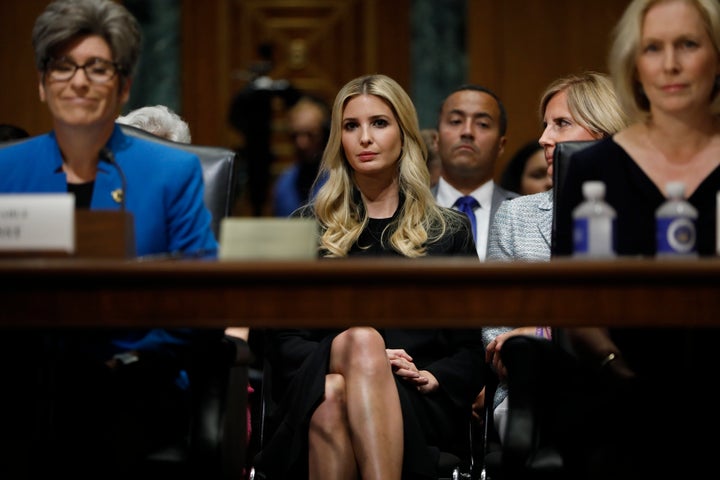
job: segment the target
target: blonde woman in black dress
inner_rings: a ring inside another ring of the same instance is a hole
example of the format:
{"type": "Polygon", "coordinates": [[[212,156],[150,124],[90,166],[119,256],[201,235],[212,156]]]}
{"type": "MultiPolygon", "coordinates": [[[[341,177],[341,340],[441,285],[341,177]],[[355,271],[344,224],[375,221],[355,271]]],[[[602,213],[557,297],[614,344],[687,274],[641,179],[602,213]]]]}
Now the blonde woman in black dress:
{"type": "MultiPolygon", "coordinates": [[[[269,418],[270,435],[258,457],[256,472],[265,478],[366,479],[434,478],[439,451],[452,451],[456,444],[467,446],[467,431],[472,401],[482,387],[483,348],[479,331],[441,330],[380,330],[370,327],[357,327],[341,330],[283,330],[271,332],[265,356],[273,371],[272,386],[278,406],[269,418]]],[[[294,215],[315,217],[321,232],[319,246],[321,257],[335,259],[359,256],[388,256],[416,258],[438,255],[463,255],[470,262],[477,261],[469,220],[463,214],[437,206],[430,191],[425,148],[418,126],[416,111],[408,95],[396,81],[382,74],[354,78],[339,91],[333,106],[330,137],[324,153],[319,176],[328,177],[313,202],[294,215]]]]}

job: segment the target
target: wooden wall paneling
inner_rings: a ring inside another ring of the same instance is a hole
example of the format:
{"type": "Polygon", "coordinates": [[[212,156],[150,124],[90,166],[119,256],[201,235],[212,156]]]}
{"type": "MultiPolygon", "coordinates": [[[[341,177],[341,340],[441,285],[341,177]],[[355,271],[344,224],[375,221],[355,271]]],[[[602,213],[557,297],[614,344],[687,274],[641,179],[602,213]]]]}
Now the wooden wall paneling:
{"type": "MultiPolygon", "coordinates": [[[[225,120],[232,95],[246,83],[238,74],[256,60],[257,43],[268,38],[282,40],[277,52],[280,73],[300,86],[321,95],[330,102],[341,85],[354,76],[377,71],[391,75],[410,91],[409,16],[411,0],[384,2],[375,0],[182,0],[182,114],[190,124],[195,142],[233,147],[239,140],[225,120]],[[295,63],[298,45],[304,59],[299,65],[295,63]]],[[[606,0],[600,2],[513,0],[468,0],[468,80],[489,86],[502,97],[508,109],[510,130],[507,149],[498,170],[521,143],[539,133],[536,110],[540,92],[556,77],[586,69],[605,70],[610,31],[627,5],[627,0],[606,0]]],[[[5,66],[0,82],[0,121],[20,124],[32,134],[43,133],[52,127],[46,106],[39,102],[31,41],[33,21],[46,5],[48,0],[0,1],[0,58],[5,66]]]]}
{"type": "Polygon", "coordinates": [[[503,81],[503,49],[497,47],[503,31],[504,25],[498,20],[502,18],[502,3],[495,0],[468,0],[467,31],[468,81],[486,86],[501,96],[503,81]]]}
{"type": "Polygon", "coordinates": [[[498,93],[507,108],[509,124],[507,147],[496,168],[497,179],[506,162],[525,141],[540,136],[540,124],[537,110],[540,95],[551,81],[559,77],[589,69],[607,71],[606,60],[611,30],[627,5],[627,0],[608,0],[601,2],[579,2],[575,0],[557,0],[553,2],[538,2],[531,0],[506,0],[502,2],[491,0],[468,0],[468,31],[469,81],[484,84],[498,93]]]}
{"type": "MultiPolygon", "coordinates": [[[[181,113],[190,125],[196,143],[234,147],[239,139],[226,122],[227,112],[232,95],[245,85],[239,74],[255,60],[258,40],[276,37],[281,30],[296,25],[278,53],[282,75],[297,82],[299,87],[316,93],[331,101],[341,85],[354,76],[379,70],[396,78],[402,85],[409,88],[409,16],[410,0],[397,0],[382,3],[377,0],[208,0],[204,1],[182,0],[181,67],[181,113]],[[302,47],[305,62],[301,67],[289,64],[293,45],[302,47]],[[275,17],[259,17],[249,14],[274,7],[275,17]]],[[[37,81],[31,42],[31,32],[36,16],[47,6],[48,0],[0,1],[0,58],[5,66],[0,82],[0,122],[15,123],[25,128],[32,134],[40,134],[53,128],[46,106],[38,100],[37,81]]]]}
{"type": "MultiPolygon", "coordinates": [[[[249,69],[260,61],[258,51],[260,44],[269,43],[274,47],[272,67],[268,75],[273,80],[287,79],[294,87],[314,94],[331,103],[340,87],[350,79],[366,73],[382,72],[391,76],[408,89],[410,81],[410,0],[397,0],[382,3],[378,0],[226,0],[228,5],[226,20],[230,47],[227,51],[230,75],[228,105],[236,94],[246,88],[251,80],[249,69]]],[[[274,105],[271,133],[274,158],[271,175],[275,177],[292,159],[292,147],[285,133],[284,106],[279,99],[274,105]]],[[[233,132],[231,147],[242,146],[244,140],[241,134],[233,132]]]]}
{"type": "Polygon", "coordinates": [[[371,23],[374,27],[372,32],[367,32],[373,43],[367,47],[374,52],[377,66],[376,72],[366,72],[370,73],[383,73],[393,78],[411,95],[412,89],[410,40],[411,36],[411,0],[395,0],[394,1],[376,2],[370,13],[371,23]]]}
{"type": "Polygon", "coordinates": [[[525,2],[521,9],[519,5],[504,5],[503,21],[505,28],[501,45],[506,45],[503,99],[506,101],[509,119],[509,133],[508,144],[503,157],[502,166],[525,141],[539,138],[541,131],[541,124],[538,114],[538,104],[541,93],[552,80],[573,70],[567,68],[565,45],[568,37],[568,22],[557,21],[552,24],[536,19],[545,18],[562,18],[562,13],[567,7],[566,0],[552,2],[525,2]],[[524,15],[515,15],[517,11],[522,11],[524,15]]]}
{"type": "Polygon", "coordinates": [[[201,2],[193,0],[183,0],[182,5],[181,62],[182,115],[189,122],[194,143],[229,147],[232,143],[232,135],[227,122],[227,112],[230,99],[229,84],[230,78],[229,55],[230,44],[227,0],[205,0],[201,2]]]}
{"type": "Polygon", "coordinates": [[[0,123],[9,123],[22,127],[32,135],[44,133],[52,128],[51,119],[46,106],[40,102],[38,92],[38,81],[32,44],[32,29],[36,18],[47,4],[47,0],[35,0],[9,1],[0,1],[0,60],[2,67],[2,75],[0,75],[0,123]]]}
{"type": "MultiPolygon", "coordinates": [[[[231,43],[236,46],[230,54],[233,72],[241,72],[257,61],[257,47],[263,42],[271,42],[275,47],[275,65],[269,76],[289,80],[300,89],[307,90],[331,101],[341,86],[350,79],[361,74],[381,71],[393,76],[406,86],[409,81],[409,12],[410,0],[397,0],[381,4],[376,0],[231,0],[230,22],[241,27],[231,31],[231,43]],[[387,35],[388,30],[394,32],[392,37],[387,35]]],[[[238,91],[246,85],[247,79],[237,74],[232,82],[233,90],[238,91]]]]}

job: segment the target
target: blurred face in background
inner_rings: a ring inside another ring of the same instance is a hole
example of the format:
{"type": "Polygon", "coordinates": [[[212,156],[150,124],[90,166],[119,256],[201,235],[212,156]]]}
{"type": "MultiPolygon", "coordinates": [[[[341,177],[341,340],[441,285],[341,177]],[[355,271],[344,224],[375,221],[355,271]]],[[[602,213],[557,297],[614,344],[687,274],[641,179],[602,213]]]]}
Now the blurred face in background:
{"type": "Polygon", "coordinates": [[[671,113],[707,108],[710,102],[711,94],[715,86],[716,78],[720,73],[720,64],[717,53],[698,9],[693,3],[684,1],[670,1],[655,4],[646,14],[643,23],[640,53],[636,61],[638,79],[651,105],[651,110],[666,113],[671,113]]]}
{"type": "Polygon", "coordinates": [[[520,194],[525,195],[544,192],[552,188],[552,178],[548,174],[548,165],[545,159],[545,154],[543,149],[539,149],[529,157],[525,164],[520,183],[520,194]]]}
{"type": "Polygon", "coordinates": [[[493,177],[496,161],[504,150],[506,139],[500,132],[500,109],[496,100],[490,95],[484,92],[473,90],[463,90],[451,94],[444,102],[439,119],[437,148],[442,161],[442,176],[454,185],[462,184],[472,190],[493,177]]]}
{"type": "Polygon", "coordinates": [[[291,109],[288,115],[288,124],[289,134],[294,146],[296,157],[300,162],[312,162],[320,159],[326,142],[324,126],[325,120],[323,111],[319,107],[310,102],[300,102],[291,109]]]}
{"type": "Polygon", "coordinates": [[[427,128],[429,129],[422,129],[420,132],[426,145],[428,155],[427,158],[427,167],[430,174],[430,186],[432,187],[436,185],[441,174],[441,161],[437,149],[437,141],[438,133],[436,129],[427,128]]]}

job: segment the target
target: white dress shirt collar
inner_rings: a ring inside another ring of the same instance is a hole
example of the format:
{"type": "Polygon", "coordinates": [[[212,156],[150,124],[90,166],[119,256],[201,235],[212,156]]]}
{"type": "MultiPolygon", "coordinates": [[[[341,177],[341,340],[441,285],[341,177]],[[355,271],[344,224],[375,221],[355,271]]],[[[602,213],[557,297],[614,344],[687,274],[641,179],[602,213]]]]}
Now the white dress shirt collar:
{"type": "MultiPolygon", "coordinates": [[[[470,193],[479,203],[480,207],[475,209],[477,225],[477,236],[476,247],[480,260],[484,260],[486,255],[488,234],[492,201],[494,183],[491,179],[470,193]]],[[[440,206],[452,208],[459,197],[465,196],[441,177],[440,178],[437,187],[436,201],[440,206]]]]}

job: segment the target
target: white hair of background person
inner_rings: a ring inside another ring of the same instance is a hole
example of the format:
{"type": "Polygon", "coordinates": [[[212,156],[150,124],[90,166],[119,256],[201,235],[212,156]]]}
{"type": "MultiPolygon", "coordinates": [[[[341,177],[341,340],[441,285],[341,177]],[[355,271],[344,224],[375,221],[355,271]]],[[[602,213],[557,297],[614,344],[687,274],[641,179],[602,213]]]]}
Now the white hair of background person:
{"type": "Polygon", "coordinates": [[[179,115],[164,105],[156,105],[138,108],[123,116],[117,118],[118,123],[134,126],[169,140],[184,143],[191,143],[191,136],[189,126],[179,115]]]}

